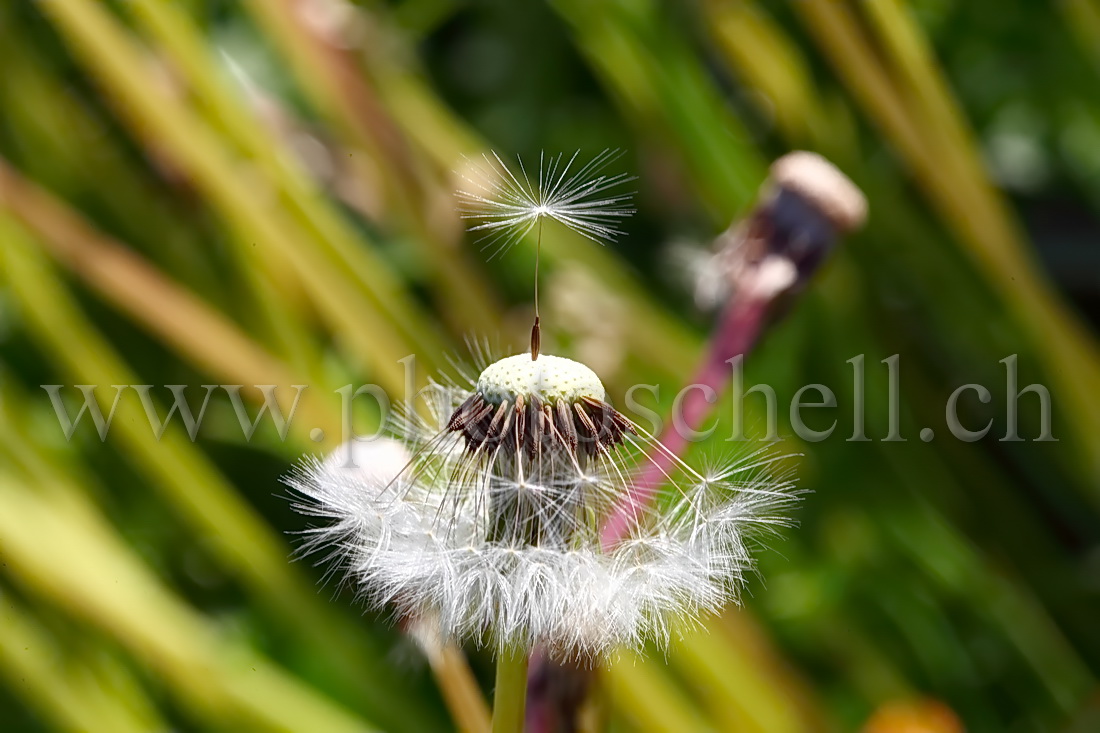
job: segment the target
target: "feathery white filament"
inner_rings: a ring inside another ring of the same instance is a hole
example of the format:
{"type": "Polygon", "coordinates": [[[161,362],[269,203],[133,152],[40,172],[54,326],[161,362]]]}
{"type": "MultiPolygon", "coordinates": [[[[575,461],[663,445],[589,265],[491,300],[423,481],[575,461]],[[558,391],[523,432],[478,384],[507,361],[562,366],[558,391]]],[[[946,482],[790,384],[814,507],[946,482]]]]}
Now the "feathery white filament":
{"type": "Polygon", "coordinates": [[[636,212],[630,205],[632,193],[615,193],[611,190],[635,179],[625,174],[605,175],[600,172],[622,154],[616,150],[605,150],[589,162],[574,169],[579,151],[566,160],[562,154],[552,156],[540,155],[537,179],[532,181],[521,158],[517,158],[518,173],[509,168],[497,153],[483,154],[484,164],[472,161],[467,171],[460,174],[468,186],[457,193],[461,218],[479,221],[468,229],[473,232],[482,232],[483,250],[492,249],[490,259],[503,253],[529,232],[541,218],[553,219],[585,237],[596,242],[612,241],[622,234],[616,223],[636,212]]]}

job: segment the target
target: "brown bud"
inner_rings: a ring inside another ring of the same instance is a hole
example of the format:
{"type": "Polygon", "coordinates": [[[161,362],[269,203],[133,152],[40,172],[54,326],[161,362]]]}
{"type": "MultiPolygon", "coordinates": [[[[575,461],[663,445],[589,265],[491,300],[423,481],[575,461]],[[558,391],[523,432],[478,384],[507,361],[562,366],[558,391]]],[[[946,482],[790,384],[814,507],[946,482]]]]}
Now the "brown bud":
{"type": "Polygon", "coordinates": [[[801,196],[821,212],[832,224],[839,234],[845,234],[860,228],[867,217],[867,201],[860,189],[834,165],[818,154],[805,151],[795,151],[776,160],[771,167],[770,181],[773,185],[801,196]]]}

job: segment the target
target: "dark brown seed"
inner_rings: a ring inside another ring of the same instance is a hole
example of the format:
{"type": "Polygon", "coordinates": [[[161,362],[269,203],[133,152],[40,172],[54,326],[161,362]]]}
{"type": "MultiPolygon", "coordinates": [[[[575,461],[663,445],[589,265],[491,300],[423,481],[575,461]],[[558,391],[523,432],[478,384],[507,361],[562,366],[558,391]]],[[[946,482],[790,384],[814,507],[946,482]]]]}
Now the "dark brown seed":
{"type": "Polygon", "coordinates": [[[523,394],[516,395],[515,410],[515,444],[517,451],[524,445],[527,420],[526,406],[523,394]]]}
{"type": "Polygon", "coordinates": [[[549,436],[550,440],[553,441],[556,432],[554,425],[554,411],[552,405],[547,403],[543,403],[542,421],[545,435],[549,436]]]}
{"type": "Polygon", "coordinates": [[[574,409],[577,415],[581,429],[585,433],[585,437],[593,441],[598,439],[599,432],[585,408],[579,403],[574,403],[574,409]]]}
{"type": "Polygon", "coordinates": [[[467,440],[467,444],[477,449],[486,438],[492,419],[493,405],[484,403],[468,424],[463,432],[467,440]]]}
{"type": "Polygon", "coordinates": [[[527,445],[527,451],[530,457],[534,457],[536,453],[540,450],[544,432],[543,415],[541,407],[541,401],[535,396],[528,408],[529,414],[529,429],[527,445]]]}
{"type": "Polygon", "coordinates": [[[503,402],[498,408],[487,429],[485,436],[485,442],[490,443],[495,443],[498,438],[505,432],[510,421],[511,404],[507,402],[503,402]]]}
{"type": "Polygon", "coordinates": [[[633,424],[623,415],[617,411],[615,411],[612,416],[613,420],[620,426],[622,432],[628,432],[632,434],[637,434],[633,424]]]}
{"type": "Polygon", "coordinates": [[[506,451],[526,451],[530,458],[534,458],[548,439],[558,441],[574,454],[580,446],[588,456],[603,451],[623,442],[623,434],[636,432],[629,420],[605,401],[583,396],[577,403],[562,401],[554,403],[543,402],[537,395],[517,396],[515,401],[492,405],[479,394],[473,394],[455,410],[447,424],[448,430],[462,433],[468,451],[473,452],[502,444],[506,451]]]}
{"type": "Polygon", "coordinates": [[[475,393],[466,400],[455,410],[450,419],[448,425],[448,430],[453,431],[458,431],[464,429],[472,419],[473,415],[479,410],[483,403],[481,396],[475,393]]]}
{"type": "Polygon", "coordinates": [[[572,416],[567,403],[564,401],[557,402],[557,416],[556,425],[558,433],[563,437],[569,446],[571,452],[575,452],[578,442],[578,438],[572,416]]]}

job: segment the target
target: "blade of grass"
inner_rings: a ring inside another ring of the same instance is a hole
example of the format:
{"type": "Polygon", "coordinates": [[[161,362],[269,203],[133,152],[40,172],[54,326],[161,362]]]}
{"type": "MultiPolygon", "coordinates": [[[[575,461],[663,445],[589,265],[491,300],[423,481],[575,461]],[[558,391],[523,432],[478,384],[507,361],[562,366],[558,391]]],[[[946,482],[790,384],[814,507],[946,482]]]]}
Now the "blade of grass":
{"type": "MultiPolygon", "coordinates": [[[[291,385],[301,382],[273,357],[214,309],[168,278],[131,250],[99,233],[67,206],[24,178],[0,158],[0,208],[5,208],[36,232],[55,260],[86,282],[103,298],[140,323],[199,368],[229,383],[291,385]]],[[[313,402],[303,402],[301,420],[292,423],[291,429],[309,431],[309,426],[320,426],[333,437],[339,434],[337,416],[330,410],[323,414],[313,402]]]]}
{"type": "MultiPolygon", "coordinates": [[[[1027,325],[1047,364],[1048,375],[1059,382],[1064,395],[1090,394],[1100,390],[1100,355],[1079,324],[1038,273],[1028,254],[1018,227],[979,170],[972,147],[960,142],[968,137],[959,127],[963,124],[913,26],[892,4],[874,8],[879,26],[889,24],[888,33],[881,34],[893,63],[903,66],[902,74],[911,88],[907,99],[884,69],[852,16],[842,4],[809,0],[795,5],[811,35],[815,37],[868,115],[880,125],[913,170],[931,200],[958,233],[961,241],[1021,322],[1027,325]]],[[[1100,431],[1100,405],[1069,398],[1064,403],[1075,433],[1080,468],[1095,486],[1100,484],[1100,457],[1090,448],[1092,437],[1100,431]]],[[[1092,491],[1092,500],[1100,503],[1100,493],[1092,491]]]]}
{"type": "MultiPolygon", "coordinates": [[[[1008,572],[981,557],[968,540],[923,501],[915,505],[883,507],[867,522],[876,522],[886,530],[934,582],[967,599],[971,605],[982,610],[1013,644],[1034,673],[1035,680],[1067,714],[1073,710],[1096,683],[1086,664],[1026,585],[1021,583],[1008,572]]],[[[885,460],[897,460],[891,452],[883,451],[885,460]]],[[[924,487],[913,485],[912,490],[919,491],[924,487]]]]}
{"type": "Polygon", "coordinates": [[[463,733],[486,733],[491,730],[491,713],[464,654],[452,641],[425,650],[456,728],[463,733]]]}
{"type": "MultiPolygon", "coordinates": [[[[303,167],[286,150],[285,144],[238,99],[239,91],[230,88],[216,67],[197,30],[182,9],[170,2],[154,1],[125,5],[126,9],[160,46],[191,88],[209,123],[214,126],[249,158],[257,162],[280,191],[280,199],[320,246],[330,250],[337,261],[345,264],[377,301],[388,304],[387,311],[399,325],[403,334],[424,353],[442,353],[446,347],[445,339],[434,324],[422,313],[361,234],[356,231],[322,193],[303,167]]],[[[451,305],[461,307],[462,303],[451,301],[451,305]]]]}
{"type": "Polygon", "coordinates": [[[333,44],[338,34],[347,27],[319,29],[306,4],[295,0],[253,1],[247,0],[244,5],[248,13],[283,53],[303,92],[317,110],[358,147],[364,150],[394,177],[386,180],[392,205],[411,213],[417,207],[416,198],[421,194],[419,178],[414,159],[402,133],[379,102],[368,80],[354,70],[346,61],[344,52],[333,44]]]}
{"type": "Polygon", "coordinates": [[[1068,30],[1075,36],[1082,47],[1092,58],[1096,66],[1100,70],[1100,4],[1095,0],[1063,0],[1059,4],[1065,18],[1068,30]]]}
{"type": "MultiPolygon", "coordinates": [[[[157,173],[139,161],[94,106],[73,93],[71,78],[63,78],[41,43],[37,45],[16,24],[0,25],[0,45],[22,60],[17,74],[6,75],[0,82],[0,106],[20,112],[5,118],[9,133],[24,142],[10,152],[26,174],[46,184],[58,198],[79,201],[85,211],[95,211],[103,225],[141,250],[142,255],[202,296],[232,307],[236,319],[247,326],[256,339],[265,338],[283,359],[301,373],[314,373],[319,356],[304,316],[310,316],[295,276],[279,258],[261,256],[261,248],[226,237],[238,246],[227,247],[227,256],[250,264],[238,268],[238,285],[229,292],[210,292],[209,285],[232,276],[221,259],[221,248],[203,211],[197,215],[187,196],[178,196],[182,185],[150,180],[157,173]]],[[[151,146],[147,151],[153,161],[163,161],[164,153],[151,146]]],[[[315,378],[303,382],[320,384],[315,378]]]]}
{"type": "MultiPolygon", "coordinates": [[[[155,241],[141,253],[182,283],[190,283],[197,294],[215,278],[210,269],[225,266],[215,261],[219,249],[185,202],[175,201],[162,182],[150,185],[152,172],[138,163],[98,113],[72,93],[71,80],[62,79],[42,48],[28,43],[28,37],[16,28],[0,26],[0,44],[23,60],[17,73],[0,79],[0,105],[19,110],[20,114],[6,118],[12,134],[26,141],[21,149],[35,151],[21,158],[21,170],[50,187],[57,197],[79,201],[87,209],[102,213],[116,235],[140,247],[154,233],[155,241]]],[[[250,325],[257,339],[266,337],[280,356],[300,373],[314,373],[319,356],[303,312],[301,288],[283,260],[263,256],[260,248],[230,237],[229,257],[236,257],[244,287],[217,296],[232,301],[237,319],[250,325]]],[[[163,159],[163,153],[151,147],[147,153],[155,160],[163,159]]]]}
{"type": "MultiPolygon", "coordinates": [[[[231,488],[218,479],[212,466],[200,459],[198,453],[179,443],[170,430],[159,443],[150,440],[145,427],[123,420],[113,425],[153,474],[174,491],[174,496],[201,525],[216,537],[224,537],[220,544],[233,565],[253,569],[247,574],[270,574],[271,582],[280,583],[286,576],[284,566],[285,550],[273,542],[268,532],[237,499],[231,488]]],[[[91,323],[82,317],[76,305],[50,271],[47,264],[12,221],[0,218],[5,244],[5,264],[12,291],[22,306],[35,336],[67,366],[79,380],[96,385],[140,383],[108,346],[91,323]]]]}
{"type": "MultiPolygon", "coordinates": [[[[292,264],[338,335],[364,363],[372,366],[381,385],[399,394],[404,386],[404,370],[398,360],[411,352],[411,345],[396,332],[386,314],[386,303],[374,303],[334,264],[320,257],[298,228],[266,200],[253,180],[247,180],[217,139],[177,100],[161,92],[145,70],[141,55],[103,8],[85,0],[66,0],[42,6],[98,75],[142,137],[158,136],[169,145],[177,162],[186,169],[209,200],[247,240],[261,242],[292,264]]],[[[427,363],[432,355],[418,355],[427,363]]]]}
{"type": "MultiPolygon", "coordinates": [[[[907,86],[910,107],[919,108],[927,124],[922,129],[927,140],[942,146],[942,156],[956,162],[966,184],[973,189],[972,200],[981,206],[984,236],[973,242],[972,253],[981,260],[1009,302],[1017,305],[1021,319],[1028,324],[1039,341],[1058,353],[1059,368],[1054,373],[1065,372],[1068,390],[1100,386],[1100,350],[1079,321],[1054,292],[1029,253],[1027,243],[1004,198],[991,183],[984,169],[977,143],[926,38],[912,14],[900,0],[863,5],[879,37],[907,86]]],[[[1100,425],[1100,406],[1078,419],[1085,435],[1093,436],[1100,425]]]]}
{"type": "MultiPolygon", "coordinates": [[[[669,659],[684,677],[710,698],[711,715],[717,719],[727,718],[727,729],[768,733],[794,732],[812,729],[803,718],[804,713],[790,693],[790,682],[781,689],[773,685],[768,675],[760,674],[761,658],[744,653],[744,648],[727,642],[733,637],[701,629],[693,629],[680,639],[669,659]]],[[[753,628],[746,636],[759,648],[764,635],[760,628],[753,628]]],[[[740,610],[732,609],[725,615],[738,617],[751,623],[751,619],[740,610]]],[[[721,627],[726,622],[716,620],[708,625],[721,627]]]]}
{"type": "Polygon", "coordinates": [[[428,182],[423,164],[405,138],[405,130],[396,124],[351,51],[340,47],[309,21],[307,4],[296,0],[249,0],[245,7],[285,54],[304,94],[350,139],[370,151],[382,170],[382,181],[392,181],[391,198],[406,230],[411,233],[411,244],[419,249],[456,329],[482,331],[497,326],[499,309],[493,302],[482,272],[472,267],[456,246],[455,235],[460,232],[451,191],[440,191],[428,182]]]}
{"type": "Polygon", "coordinates": [[[97,522],[81,505],[46,499],[8,477],[0,476],[0,493],[8,510],[0,515],[0,530],[9,567],[27,588],[56,602],[69,612],[105,630],[147,664],[161,672],[192,710],[213,722],[226,723],[236,718],[262,730],[283,731],[309,730],[364,731],[365,724],[298,683],[253,652],[218,638],[193,611],[181,604],[113,540],[113,532],[97,522]]]}
{"type": "Polygon", "coordinates": [[[153,705],[129,674],[117,668],[104,675],[104,654],[82,654],[60,648],[55,637],[36,622],[33,611],[22,608],[0,587],[0,668],[9,679],[10,688],[30,699],[43,716],[60,728],[75,733],[84,733],[89,730],[109,730],[121,733],[141,733],[153,730],[168,730],[168,724],[159,718],[153,705]]]}
{"type": "Polygon", "coordinates": [[[757,4],[750,1],[708,0],[703,5],[707,26],[731,65],[746,85],[761,91],[772,104],[770,111],[783,134],[788,140],[814,144],[818,149],[835,135],[830,117],[825,110],[807,65],[792,40],[757,4]]]}
{"type": "Polygon", "coordinates": [[[629,118],[648,131],[665,130],[694,175],[689,176],[713,221],[724,225],[734,213],[744,210],[766,174],[764,162],[751,143],[751,135],[714,88],[694,54],[663,13],[667,10],[657,3],[643,1],[627,4],[568,0],[553,5],[573,29],[577,44],[614,94],[631,105],[629,118]],[[652,48],[662,48],[660,56],[652,54],[652,48]]]}
{"type": "MultiPolygon", "coordinates": [[[[113,423],[114,433],[136,464],[189,524],[210,541],[227,567],[325,655],[333,666],[344,670],[344,683],[356,686],[362,699],[372,704],[377,714],[385,714],[403,695],[376,670],[358,661],[350,640],[366,641],[368,637],[350,631],[317,598],[315,591],[290,567],[288,550],[237,495],[206,457],[176,432],[167,430],[159,441],[153,438],[142,412],[136,420],[118,419],[113,423]]],[[[0,214],[0,240],[5,241],[4,260],[14,295],[25,311],[34,336],[79,383],[104,385],[140,383],[77,308],[44,260],[15,222],[0,214]]],[[[406,724],[427,712],[419,711],[402,715],[406,724]]]]}
{"type": "MultiPolygon", "coordinates": [[[[862,449],[850,459],[863,461],[873,503],[859,519],[848,509],[841,510],[849,523],[836,536],[836,555],[849,552],[852,544],[875,548],[865,568],[846,567],[847,574],[855,576],[889,566],[914,565],[927,569],[927,581],[913,577],[867,592],[863,599],[853,598],[846,605],[870,609],[895,619],[901,636],[909,637],[914,653],[897,655],[898,662],[909,657],[925,667],[909,674],[914,682],[928,675],[940,679],[941,689],[951,689],[945,676],[968,677],[964,667],[971,662],[952,639],[967,638],[967,624],[949,609],[963,609],[977,617],[991,644],[1000,645],[1027,674],[1028,702],[1019,701],[1019,712],[1050,707],[1052,699],[1068,713],[1066,688],[1087,689],[1086,661],[1096,646],[1073,634],[1075,625],[1063,606],[1080,604],[1072,583],[1049,569],[1066,564],[1063,541],[1040,523],[1028,524],[1034,503],[1005,489],[1011,482],[1011,468],[999,464],[997,456],[974,450],[974,445],[951,442],[939,447],[873,443],[875,457],[862,449]],[[876,490],[887,483],[904,492],[884,501],[876,490]],[[1045,567],[1051,581],[1036,579],[1035,568],[1045,567]],[[1058,589],[1037,599],[1043,586],[1058,589]],[[1003,599],[994,606],[989,599],[995,595],[1003,599]],[[998,507],[994,514],[984,509],[992,504],[998,507]]],[[[860,288],[850,288],[842,295],[835,291],[825,325],[823,363],[840,364],[848,354],[866,351],[868,343],[876,340],[904,354],[921,348],[899,334],[896,323],[884,317],[876,335],[867,325],[872,299],[860,295],[860,288]]],[[[918,365],[908,362],[901,432],[910,436],[920,427],[941,419],[944,393],[927,384],[928,376],[918,365]]],[[[995,716],[1004,708],[996,698],[979,695],[954,699],[995,716]]],[[[968,335],[989,322],[981,317],[976,325],[959,326],[968,335]]],[[[958,291],[962,287],[944,281],[944,292],[958,291]]],[[[917,242],[930,238],[914,228],[917,242]]],[[[848,462],[833,458],[841,472],[848,462]]],[[[848,613],[839,607],[825,615],[848,613]]],[[[938,333],[950,326],[935,326],[938,333]]],[[[895,241],[905,241],[901,231],[895,241]]],[[[852,395],[840,395],[842,403],[852,395]]]]}
{"type": "Polygon", "coordinates": [[[686,731],[700,731],[713,730],[714,726],[699,714],[696,707],[655,664],[650,663],[631,653],[623,653],[615,663],[601,675],[615,710],[629,720],[635,730],[651,733],[682,733],[686,731]]]}

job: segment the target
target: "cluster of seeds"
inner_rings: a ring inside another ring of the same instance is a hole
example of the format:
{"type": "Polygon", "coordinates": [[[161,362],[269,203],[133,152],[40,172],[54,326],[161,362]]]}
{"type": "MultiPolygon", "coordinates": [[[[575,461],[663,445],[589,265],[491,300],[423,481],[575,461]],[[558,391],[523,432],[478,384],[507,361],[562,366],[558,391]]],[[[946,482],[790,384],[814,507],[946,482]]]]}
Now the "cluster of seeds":
{"type": "Polygon", "coordinates": [[[771,528],[786,521],[770,511],[791,502],[790,484],[757,456],[731,461],[705,476],[680,463],[680,475],[669,476],[661,507],[646,510],[628,536],[613,549],[600,546],[600,528],[614,504],[632,491],[632,477],[641,456],[664,448],[609,405],[603,385],[587,367],[564,358],[521,354],[492,363],[468,389],[438,386],[428,391],[430,418],[411,416],[396,428],[395,450],[364,443],[369,468],[377,469],[392,452],[406,457],[388,462],[386,470],[352,470],[329,461],[305,465],[289,482],[304,498],[298,509],[329,520],[311,533],[305,551],[327,551],[344,563],[371,606],[395,608],[407,619],[431,619],[444,638],[471,639],[498,646],[542,644],[557,656],[592,660],[620,645],[639,647],[647,642],[667,643],[677,626],[721,607],[734,597],[751,562],[746,541],[753,530],[771,528]]]}

